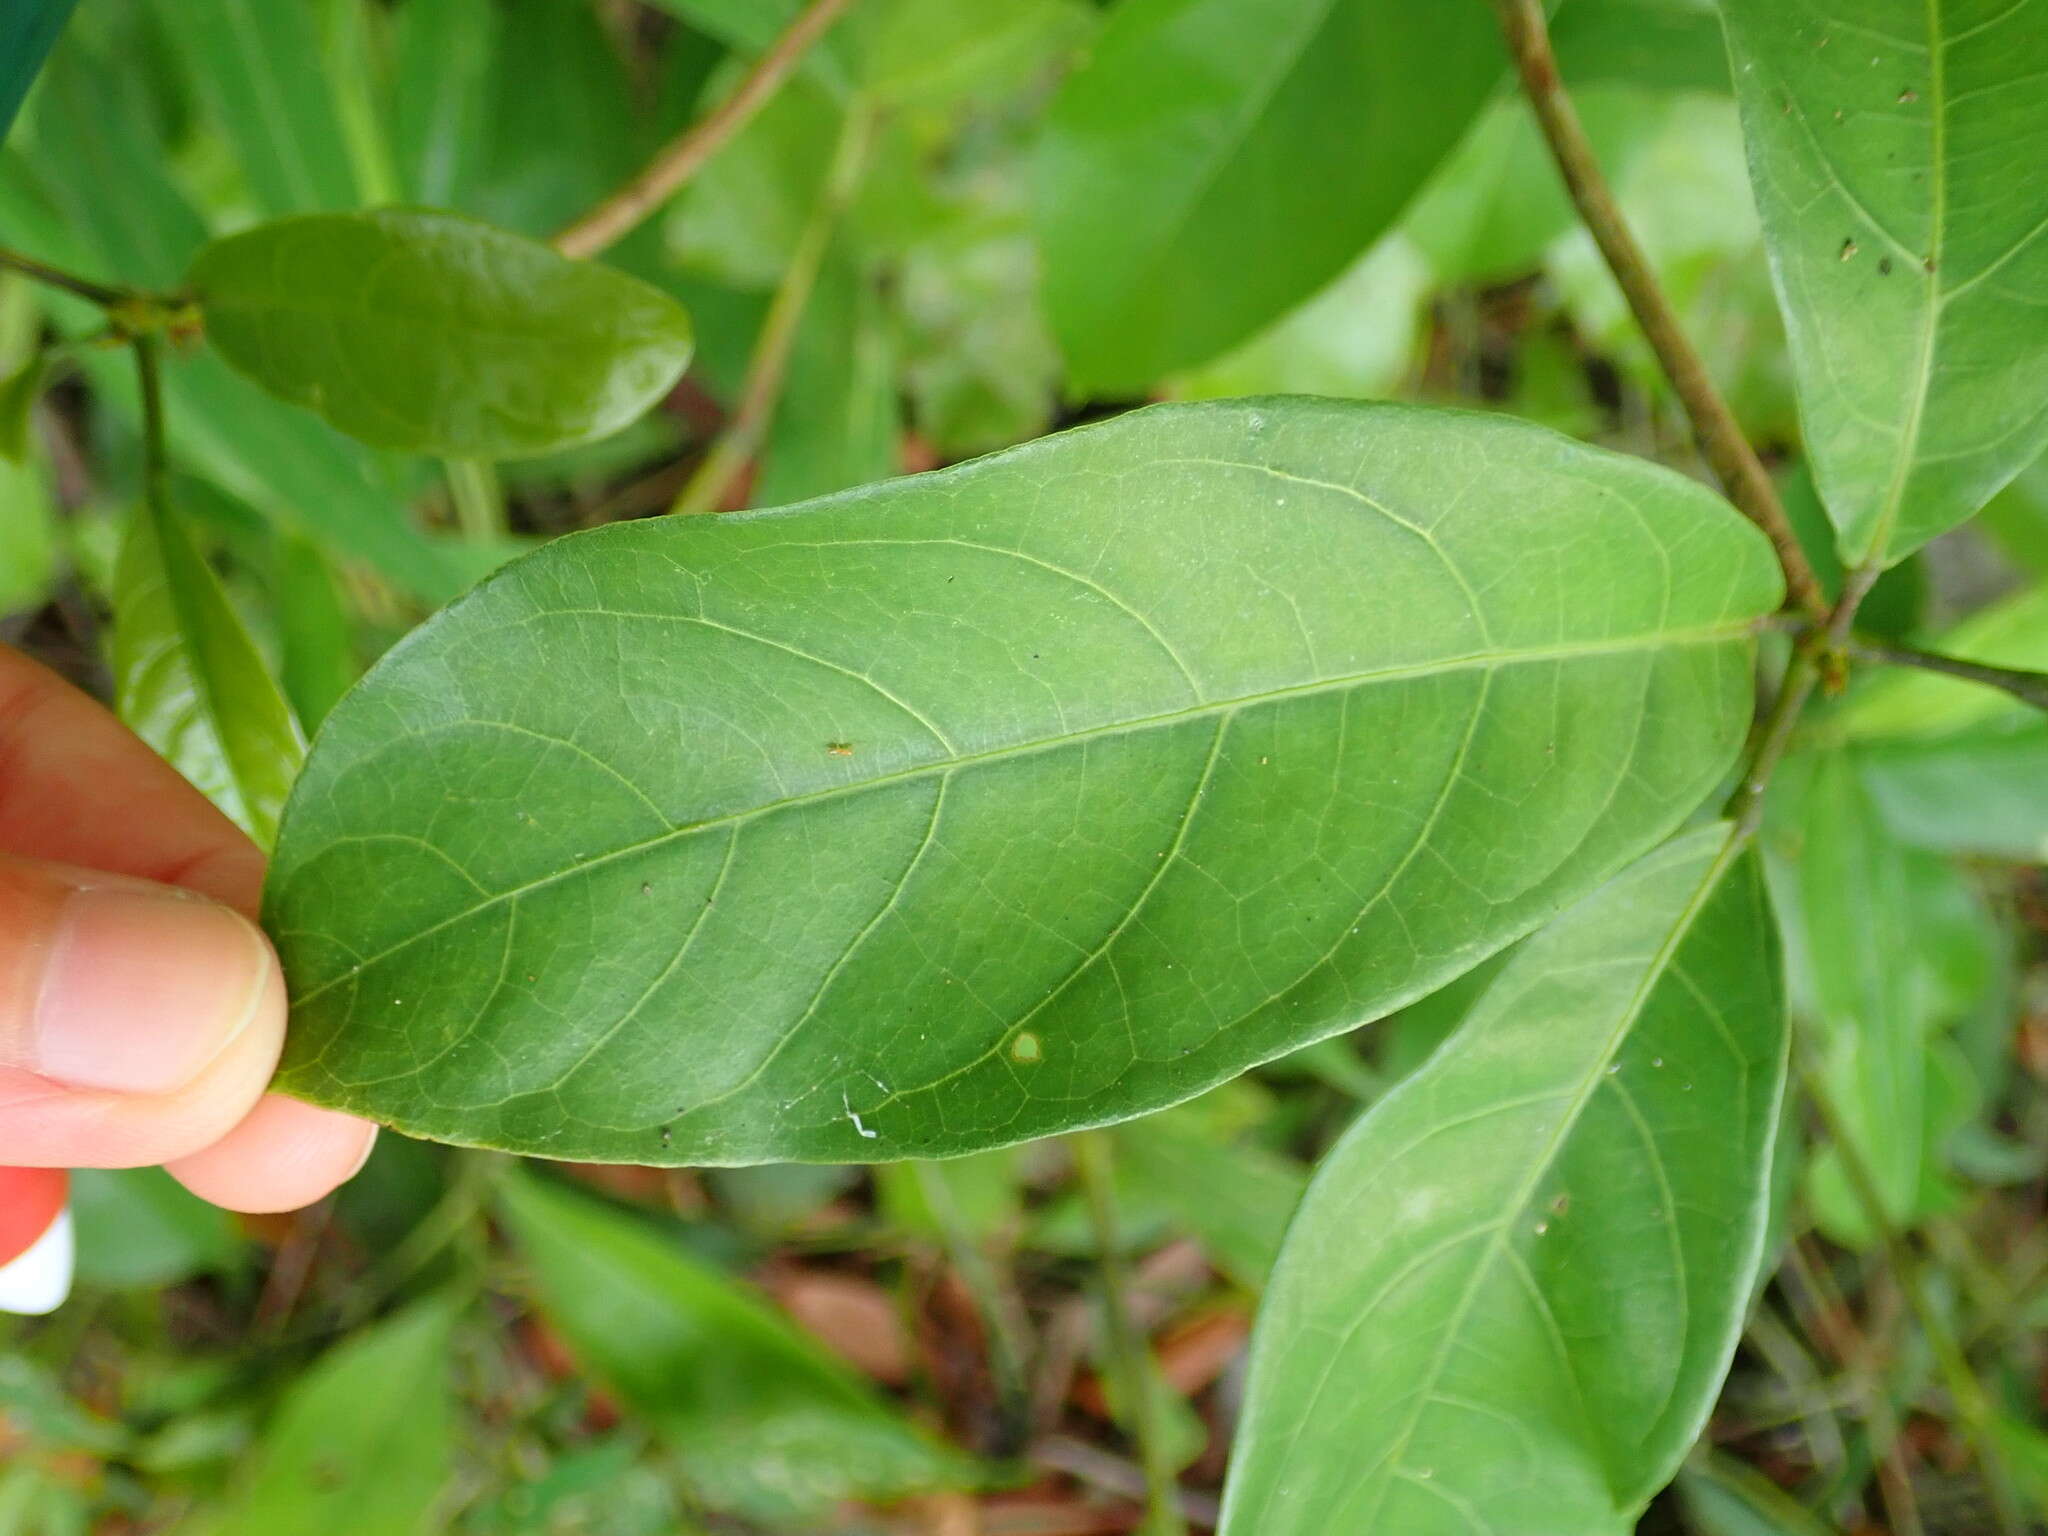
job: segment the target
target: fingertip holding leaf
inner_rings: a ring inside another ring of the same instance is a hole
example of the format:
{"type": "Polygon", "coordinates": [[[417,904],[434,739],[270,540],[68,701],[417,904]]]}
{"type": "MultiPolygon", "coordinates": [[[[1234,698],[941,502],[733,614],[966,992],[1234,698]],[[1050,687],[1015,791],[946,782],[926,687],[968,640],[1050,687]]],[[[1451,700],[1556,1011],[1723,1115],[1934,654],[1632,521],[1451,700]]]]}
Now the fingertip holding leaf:
{"type": "Polygon", "coordinates": [[[1751,717],[1753,625],[1782,595],[1766,542],[1721,500],[1679,475],[1500,418],[1389,406],[1280,399],[1153,408],[959,467],[768,513],[637,523],[566,538],[508,568],[401,643],[331,715],[295,794],[270,877],[266,910],[295,992],[285,1087],[427,1136],[549,1155],[668,1164],[951,1155],[1145,1113],[1432,989],[1529,929],[1670,831],[1728,770],[1751,717]]]}
{"type": "Polygon", "coordinates": [[[1259,1320],[1222,1536],[1315,1536],[1350,1530],[1445,1536],[1492,1528],[1525,1536],[1624,1536],[1693,1444],[1732,1356],[1763,1249],[1773,1141],[1786,1074],[1787,1031],[1775,933],[1756,857],[1713,825],[1661,847],[1542,929],[1514,954],[1448,1044],[1358,1121],[1324,1160],[1291,1227],[1259,1320]]]}
{"type": "Polygon", "coordinates": [[[197,257],[187,279],[201,306],[209,338],[234,367],[278,397],[313,410],[339,429],[375,447],[463,458],[510,459],[546,453],[618,432],[659,401],[679,378],[691,355],[692,333],[686,312],[661,290],[610,268],[566,259],[545,245],[459,215],[420,209],[398,208],[284,218],[211,243],[197,257]]]}

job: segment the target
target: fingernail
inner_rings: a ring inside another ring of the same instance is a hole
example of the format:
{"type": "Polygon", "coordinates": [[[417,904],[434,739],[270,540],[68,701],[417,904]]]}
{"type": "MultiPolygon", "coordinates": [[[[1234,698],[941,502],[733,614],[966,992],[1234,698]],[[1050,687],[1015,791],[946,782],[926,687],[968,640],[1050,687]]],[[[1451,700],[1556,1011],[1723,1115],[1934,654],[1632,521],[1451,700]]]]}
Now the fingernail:
{"type": "Polygon", "coordinates": [[[63,903],[37,997],[34,1019],[35,1071],[73,1087],[140,1094],[168,1093],[194,1080],[255,1018],[272,961],[267,945],[255,926],[225,907],[172,890],[110,885],[75,890],[63,903]]]}

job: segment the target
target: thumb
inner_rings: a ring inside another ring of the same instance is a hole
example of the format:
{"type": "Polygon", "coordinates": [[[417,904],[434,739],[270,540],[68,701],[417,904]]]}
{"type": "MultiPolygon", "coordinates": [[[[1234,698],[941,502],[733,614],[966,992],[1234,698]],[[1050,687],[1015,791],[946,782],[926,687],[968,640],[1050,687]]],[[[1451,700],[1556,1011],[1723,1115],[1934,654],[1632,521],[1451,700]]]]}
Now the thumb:
{"type": "Polygon", "coordinates": [[[49,1166],[130,1166],[178,1159],[216,1141],[252,1108],[270,1073],[282,1040],[286,996],[275,957],[262,933],[242,915],[182,889],[50,863],[0,857],[0,1163],[49,1166]]]}

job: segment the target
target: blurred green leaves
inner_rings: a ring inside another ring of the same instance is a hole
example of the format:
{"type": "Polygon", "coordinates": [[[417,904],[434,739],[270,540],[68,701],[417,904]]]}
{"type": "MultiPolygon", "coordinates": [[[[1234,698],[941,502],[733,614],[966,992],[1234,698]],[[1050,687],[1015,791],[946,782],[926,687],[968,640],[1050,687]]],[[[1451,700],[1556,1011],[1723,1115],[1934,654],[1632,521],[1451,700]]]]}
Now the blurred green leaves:
{"type": "Polygon", "coordinates": [[[453,1428],[449,1389],[449,1357],[454,1308],[447,1300],[429,1299],[338,1344],[286,1390],[234,1492],[218,1515],[202,1515],[179,1529],[193,1536],[423,1536],[446,1529],[437,1515],[453,1474],[453,1428]]]}
{"type": "Polygon", "coordinates": [[[1129,0],[1113,10],[1084,63],[1066,82],[1048,115],[1036,171],[1047,308],[1076,390],[1114,396],[1139,394],[1161,375],[1206,362],[1296,306],[1344,269],[1384,230],[1461,135],[1500,75],[1502,63],[1491,14],[1478,4],[1411,5],[1402,0],[1129,0]]]}
{"type": "Polygon", "coordinates": [[[815,1517],[845,1498],[890,1500],[929,1489],[972,1485],[980,1476],[972,1461],[942,1447],[899,1417],[858,1378],[736,1282],[708,1268],[646,1223],[537,1179],[521,1176],[504,1181],[499,1208],[530,1270],[539,1307],[586,1366],[663,1437],[704,1505],[770,1520],[815,1517]]]}

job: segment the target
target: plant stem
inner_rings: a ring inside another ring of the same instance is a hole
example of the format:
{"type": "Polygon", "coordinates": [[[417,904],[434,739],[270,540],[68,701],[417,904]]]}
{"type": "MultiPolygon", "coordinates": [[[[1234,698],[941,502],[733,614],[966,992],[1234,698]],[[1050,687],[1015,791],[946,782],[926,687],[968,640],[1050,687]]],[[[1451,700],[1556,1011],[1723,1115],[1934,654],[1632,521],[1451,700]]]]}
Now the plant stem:
{"type": "Polygon", "coordinates": [[[616,244],[668,200],[771,99],[804,56],[849,6],[852,0],[814,0],[789,25],[727,97],[661,149],[641,172],[601,203],[556,234],[552,242],[560,253],[577,259],[591,257],[616,244]]]}
{"type": "Polygon", "coordinates": [[[2019,1511],[2010,1474],[1995,1433],[1995,1412],[1951,1328],[1927,1292],[1920,1273],[1918,1255],[1892,1223],[1873,1175],[1833,1104],[1826,1084],[1812,1062],[1801,1058],[1801,1083],[1837,1154],[1849,1190],[1877,1239],[1924,1336],[1973,1448],[1992,1501],[2001,1536],[2024,1536],[2028,1526],[2019,1511]]]}
{"type": "Polygon", "coordinates": [[[118,306],[136,297],[130,290],[104,285],[62,270],[17,252],[0,248],[0,269],[10,270],[70,293],[106,308],[118,306]]]}
{"type": "Polygon", "coordinates": [[[1800,716],[1820,677],[1813,644],[1802,640],[1786,670],[1777,695],[1758,732],[1757,742],[1739,783],[1723,810],[1723,815],[1735,823],[1735,837],[1741,841],[1754,835],[1761,825],[1766,787],[1789,745],[1800,716]]]}
{"type": "Polygon", "coordinates": [[[168,516],[167,478],[168,474],[165,417],[162,400],[159,341],[154,335],[138,335],[131,339],[138,375],[144,427],[144,500],[152,514],[160,518],[168,516]]]}
{"type": "Polygon", "coordinates": [[[865,166],[873,124],[870,112],[858,100],[849,106],[830,168],[765,315],[732,416],[670,509],[678,515],[715,511],[749,460],[757,453],[772,422],[798,332],[835,231],[857,189],[865,166]]]}
{"type": "Polygon", "coordinates": [[[1817,626],[1828,619],[1828,604],[1768,474],[1683,331],[1644,254],[1629,229],[1562,82],[1549,37],[1542,0],[1494,0],[1512,60],[1577,211],[1598,246],[1644,334],[1685,409],[1701,451],[1735,505],[1770,538],[1784,573],[1789,598],[1817,626]]]}
{"type": "Polygon", "coordinates": [[[1186,1528],[1177,1499],[1177,1481],[1162,1444],[1152,1366],[1146,1345],[1133,1326],[1127,1304],[1126,1279],[1120,1250],[1112,1148],[1107,1131],[1093,1130],[1073,1136],[1071,1143],[1096,1239],[1107,1364],[1127,1431],[1134,1440],[1145,1475],[1147,1514],[1142,1536],[1184,1536],[1186,1528]]]}
{"type": "Polygon", "coordinates": [[[1876,663],[1922,669],[1994,687],[2035,708],[2048,712],[2048,673],[1981,664],[1964,659],[1853,637],[1844,647],[1850,657],[1876,663]]]}
{"type": "Polygon", "coordinates": [[[488,461],[451,458],[442,462],[458,526],[467,542],[479,545],[489,545],[502,539],[506,533],[503,494],[493,467],[488,461]]]}

